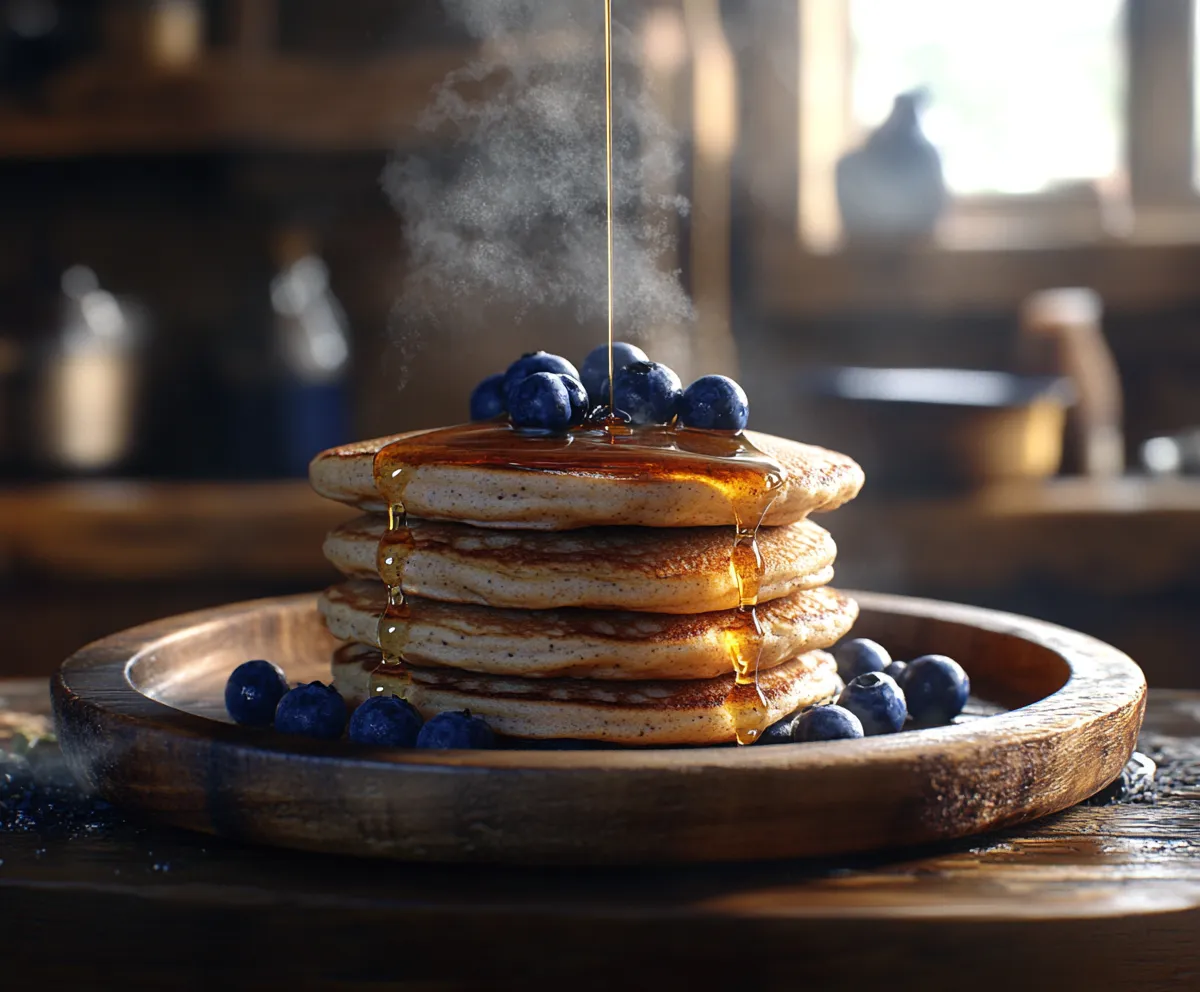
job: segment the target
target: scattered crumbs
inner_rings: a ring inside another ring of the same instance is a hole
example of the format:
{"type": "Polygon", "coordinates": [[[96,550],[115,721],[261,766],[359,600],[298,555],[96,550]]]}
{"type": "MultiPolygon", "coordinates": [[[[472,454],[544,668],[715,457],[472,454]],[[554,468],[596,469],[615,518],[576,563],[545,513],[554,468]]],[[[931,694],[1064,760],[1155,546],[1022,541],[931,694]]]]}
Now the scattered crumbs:
{"type": "Polygon", "coordinates": [[[1156,781],[1158,769],[1155,761],[1141,752],[1135,752],[1121,773],[1114,782],[1091,798],[1085,801],[1085,805],[1096,806],[1131,803],[1153,804],[1157,798],[1156,781]]]}
{"type": "Polygon", "coordinates": [[[22,738],[13,740],[16,747],[0,748],[0,832],[31,833],[77,838],[106,831],[119,822],[110,804],[83,794],[70,775],[56,746],[44,738],[32,740],[22,738]]]}

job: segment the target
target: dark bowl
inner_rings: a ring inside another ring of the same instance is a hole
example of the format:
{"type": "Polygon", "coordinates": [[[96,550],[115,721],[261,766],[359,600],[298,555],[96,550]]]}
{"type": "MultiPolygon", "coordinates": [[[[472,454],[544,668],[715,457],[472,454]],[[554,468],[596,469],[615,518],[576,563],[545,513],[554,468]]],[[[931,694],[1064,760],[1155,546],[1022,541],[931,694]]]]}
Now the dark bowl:
{"type": "Polygon", "coordinates": [[[993,371],[843,367],[823,367],[806,370],[795,380],[797,398],[814,430],[804,432],[854,456],[865,467],[870,491],[931,492],[975,488],[992,482],[1050,477],[1061,467],[1063,435],[1067,411],[1074,400],[1069,379],[1022,376],[993,371]]]}

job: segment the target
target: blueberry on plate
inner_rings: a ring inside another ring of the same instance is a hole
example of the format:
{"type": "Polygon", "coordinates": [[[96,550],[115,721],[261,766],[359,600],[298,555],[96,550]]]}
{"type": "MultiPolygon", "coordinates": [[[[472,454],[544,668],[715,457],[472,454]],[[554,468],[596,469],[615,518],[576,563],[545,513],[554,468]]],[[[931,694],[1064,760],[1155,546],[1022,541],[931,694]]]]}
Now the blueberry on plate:
{"type": "Polygon", "coordinates": [[[580,379],[580,374],[573,364],[564,358],[542,351],[524,354],[505,371],[502,389],[505,408],[511,412],[515,402],[515,390],[524,380],[535,373],[544,372],[568,375],[576,379],[580,379]]]}
{"type": "Polygon", "coordinates": [[[495,745],[495,736],[491,728],[483,719],[471,715],[470,711],[457,711],[438,714],[425,723],[418,734],[416,747],[428,749],[492,749],[495,745]]]}
{"type": "Polygon", "coordinates": [[[907,714],[905,695],[893,679],[881,672],[872,672],[858,676],[849,682],[838,698],[837,705],[850,711],[860,722],[866,737],[897,732],[903,727],[907,714]]]}
{"type": "Polygon", "coordinates": [[[567,430],[573,419],[573,406],[570,393],[562,375],[548,372],[539,372],[525,378],[515,390],[509,410],[513,425],[518,429],[548,433],[560,433],[567,430]]]}
{"type": "Polygon", "coordinates": [[[227,712],[236,723],[244,725],[266,727],[272,724],[278,702],[289,689],[282,669],[266,660],[253,660],[244,663],[235,669],[226,683],[224,699],[227,712]]]}
{"type": "Polygon", "coordinates": [[[894,679],[901,689],[905,689],[905,681],[908,668],[908,663],[903,661],[893,661],[883,669],[883,673],[894,679]]]}
{"type": "Polygon", "coordinates": [[[470,397],[470,419],[474,422],[494,419],[504,413],[506,409],[503,394],[504,373],[497,373],[486,378],[476,386],[470,397]]]}
{"type": "Polygon", "coordinates": [[[571,408],[571,426],[578,426],[584,423],[591,409],[590,399],[587,391],[579,380],[566,374],[561,374],[560,378],[567,391],[571,408]]]}
{"type": "Polygon", "coordinates": [[[740,432],[747,427],[749,416],[749,404],[747,396],[740,385],[728,377],[717,375],[708,375],[697,380],[684,391],[678,405],[679,421],[686,427],[698,429],[740,432]]]}
{"type": "Polygon", "coordinates": [[[761,733],[757,741],[758,746],[788,743],[793,742],[793,728],[799,716],[795,713],[791,713],[772,724],[761,733]]]}
{"type": "MultiPolygon", "coordinates": [[[[601,345],[588,354],[580,368],[582,383],[590,398],[590,404],[593,408],[602,404],[607,396],[605,391],[609,383],[609,358],[607,345],[601,345]]],[[[614,374],[626,366],[635,362],[649,362],[648,356],[642,349],[624,342],[613,342],[613,370],[614,374]]]]}
{"type": "Polygon", "coordinates": [[[840,705],[826,705],[815,707],[806,711],[796,719],[793,729],[793,739],[798,742],[813,742],[848,739],[856,739],[864,737],[864,726],[857,715],[840,705]]]}
{"type": "MultiPolygon", "coordinates": [[[[653,362],[634,362],[622,368],[614,377],[613,384],[616,397],[614,407],[629,417],[631,423],[638,425],[666,424],[676,417],[682,389],[680,378],[667,366],[653,362]]],[[[606,389],[602,389],[604,401],[608,398],[606,389]]]]}
{"type": "Polygon", "coordinates": [[[314,682],[291,689],[280,701],[275,714],[275,729],[283,733],[293,734],[327,740],[335,740],[340,738],[347,722],[347,710],[344,700],[337,690],[320,682],[314,682]]]}
{"type": "Polygon", "coordinates": [[[358,744],[400,748],[410,748],[415,745],[422,723],[421,715],[410,703],[393,695],[372,697],[356,708],[349,721],[348,735],[350,740],[358,744]]]}
{"type": "Polygon", "coordinates": [[[846,684],[861,675],[873,672],[882,672],[892,661],[890,655],[879,643],[866,638],[858,638],[842,643],[834,652],[839,675],[846,684]]]}
{"type": "Polygon", "coordinates": [[[909,662],[905,680],[905,692],[909,712],[915,723],[926,726],[948,725],[962,710],[970,693],[970,679],[960,665],[948,657],[939,655],[926,655],[909,662]]]}

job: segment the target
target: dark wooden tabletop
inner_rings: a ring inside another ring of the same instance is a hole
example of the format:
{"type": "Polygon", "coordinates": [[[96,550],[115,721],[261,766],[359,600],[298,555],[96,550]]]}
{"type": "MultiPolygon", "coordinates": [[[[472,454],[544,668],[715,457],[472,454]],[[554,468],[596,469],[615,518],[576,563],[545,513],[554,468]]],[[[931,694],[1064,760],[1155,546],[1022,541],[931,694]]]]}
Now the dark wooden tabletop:
{"type": "Polygon", "coordinates": [[[1158,766],[1154,787],[1107,805],[1083,805],[1029,827],[950,845],[845,860],[680,868],[506,869],[389,864],[243,847],[134,821],[79,794],[69,782],[47,731],[48,697],[41,682],[0,682],[0,976],[35,979],[37,988],[524,988],[542,984],[574,988],[913,988],[1151,990],[1200,987],[1200,693],[1152,692],[1141,748],[1158,766]]]}

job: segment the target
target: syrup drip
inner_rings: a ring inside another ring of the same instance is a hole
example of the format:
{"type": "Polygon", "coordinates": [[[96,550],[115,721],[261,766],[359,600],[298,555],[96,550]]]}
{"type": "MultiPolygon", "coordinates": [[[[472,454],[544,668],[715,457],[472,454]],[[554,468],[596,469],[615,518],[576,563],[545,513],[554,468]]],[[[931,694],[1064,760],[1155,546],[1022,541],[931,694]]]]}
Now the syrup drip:
{"type": "MultiPolygon", "coordinates": [[[[614,408],[615,241],[613,163],[613,68],[611,0],[604,0],[605,55],[607,275],[608,305],[609,410],[605,419],[561,437],[524,437],[504,423],[476,424],[430,432],[381,450],[375,460],[375,483],[389,503],[388,530],[378,550],[378,569],[388,588],[388,605],[379,622],[378,635],[384,658],[376,673],[386,669],[393,678],[404,654],[407,608],[403,591],[403,567],[414,543],[407,522],[404,499],[414,469],[423,464],[506,467],[554,473],[584,471],[606,479],[635,481],[648,479],[700,480],[718,490],[729,502],[735,526],[729,564],[739,592],[739,623],[726,633],[726,645],[736,679],[725,705],[736,714],[735,731],[738,744],[753,744],[767,726],[769,707],[758,683],[758,668],[764,636],[756,611],[763,566],[757,540],[759,526],[784,483],[785,471],[742,436],[713,435],[670,427],[629,427],[614,408]]],[[[384,691],[371,676],[370,695],[384,691]]]]}
{"type": "Polygon", "coordinates": [[[739,624],[726,634],[727,646],[735,675],[735,685],[726,700],[727,707],[735,714],[735,735],[739,745],[753,744],[766,728],[769,718],[769,705],[759,686],[759,662],[765,637],[756,611],[763,568],[763,562],[756,536],[762,519],[778,491],[777,485],[773,490],[765,490],[761,511],[749,527],[740,516],[736,525],[730,565],[739,593],[739,624]]]}
{"type": "Polygon", "coordinates": [[[381,539],[377,553],[377,569],[389,592],[389,605],[402,605],[404,578],[407,563],[416,547],[412,531],[408,526],[402,525],[397,527],[390,527],[381,539]]]}
{"type": "Polygon", "coordinates": [[[376,676],[386,672],[390,691],[395,693],[395,682],[400,670],[408,630],[407,619],[408,609],[403,592],[402,579],[404,556],[403,549],[412,545],[412,537],[403,503],[397,501],[389,503],[387,532],[381,541],[377,555],[377,565],[387,587],[387,605],[378,622],[377,638],[382,654],[381,661],[370,674],[368,681],[368,699],[383,693],[386,688],[376,676]]]}
{"type": "Polygon", "coordinates": [[[615,308],[614,303],[615,286],[614,271],[615,251],[613,176],[613,76],[611,0],[604,0],[605,44],[606,132],[606,196],[608,303],[608,363],[610,423],[615,420],[614,361],[613,349],[615,308]]]}

